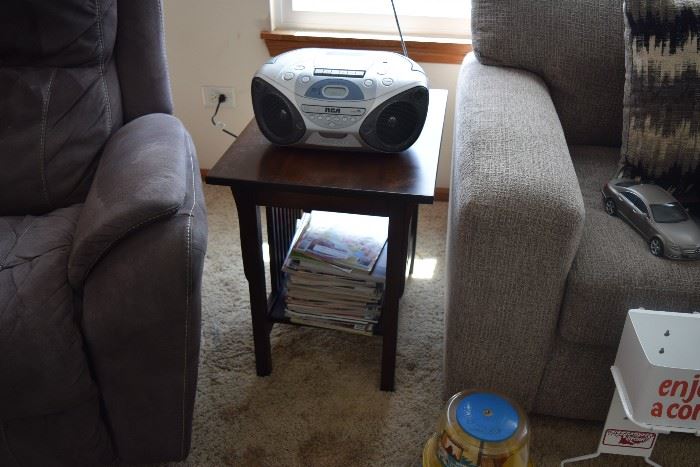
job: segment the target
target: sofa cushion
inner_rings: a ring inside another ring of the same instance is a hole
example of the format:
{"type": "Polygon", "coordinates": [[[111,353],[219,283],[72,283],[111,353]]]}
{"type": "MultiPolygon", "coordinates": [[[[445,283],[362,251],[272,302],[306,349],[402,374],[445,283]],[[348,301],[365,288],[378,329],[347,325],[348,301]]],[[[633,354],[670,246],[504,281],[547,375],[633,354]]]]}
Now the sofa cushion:
{"type": "Polygon", "coordinates": [[[0,465],[4,467],[37,466],[65,467],[114,465],[115,456],[109,434],[103,421],[99,414],[101,409],[98,396],[96,393],[93,397],[67,410],[52,414],[6,420],[0,420],[0,465]]]}
{"type": "Polygon", "coordinates": [[[674,261],[653,256],[650,252],[646,241],[629,225],[619,217],[610,217],[604,210],[601,192],[602,186],[615,174],[620,151],[616,148],[573,146],[570,150],[579,181],[586,211],[584,230],[580,245],[569,274],[561,312],[559,327],[562,337],[572,342],[617,347],[627,312],[631,307],[680,312],[700,311],[700,261],[674,261]]]}
{"type": "Polygon", "coordinates": [[[538,74],[548,86],[569,144],[595,144],[607,146],[620,144],[625,66],[624,62],[622,0],[562,0],[547,2],[528,0],[472,0],[472,32],[474,49],[479,61],[485,64],[519,68],[538,74]]]}
{"type": "Polygon", "coordinates": [[[645,0],[626,0],[625,7],[626,80],[625,84],[622,143],[622,162],[632,166],[632,174],[655,180],[658,184],[673,191],[677,195],[689,192],[700,178],[700,48],[697,43],[700,30],[700,0],[674,0],[661,2],[645,0]]]}
{"type": "Polygon", "coordinates": [[[549,349],[549,359],[539,384],[535,401],[532,409],[535,413],[567,418],[594,420],[604,420],[610,406],[610,400],[614,390],[614,383],[610,370],[615,358],[617,349],[613,347],[582,345],[566,341],[558,335],[549,349]]]}
{"type": "Polygon", "coordinates": [[[0,168],[0,215],[41,214],[82,201],[87,193],[98,157],[102,147],[114,129],[122,125],[121,104],[116,68],[112,57],[116,34],[116,0],[64,0],[58,3],[35,0],[9,0],[0,2],[0,168]]]}
{"type": "Polygon", "coordinates": [[[0,217],[0,382],[0,420],[4,420],[55,413],[74,407],[96,394],[96,388],[91,378],[78,325],[79,318],[74,302],[73,291],[67,281],[67,262],[81,205],[66,207],[40,217],[0,217]]]}

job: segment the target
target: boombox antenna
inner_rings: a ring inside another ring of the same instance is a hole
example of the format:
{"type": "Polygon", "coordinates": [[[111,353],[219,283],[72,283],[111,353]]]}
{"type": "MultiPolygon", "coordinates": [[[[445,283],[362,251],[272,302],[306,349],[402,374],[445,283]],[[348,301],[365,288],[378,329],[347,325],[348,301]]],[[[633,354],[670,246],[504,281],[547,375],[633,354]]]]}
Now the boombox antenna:
{"type": "Polygon", "coordinates": [[[400,24],[396,11],[394,3],[394,0],[391,0],[391,3],[396,23],[400,38],[400,41],[404,56],[408,57],[406,46],[403,37],[401,29],[400,24]]]}

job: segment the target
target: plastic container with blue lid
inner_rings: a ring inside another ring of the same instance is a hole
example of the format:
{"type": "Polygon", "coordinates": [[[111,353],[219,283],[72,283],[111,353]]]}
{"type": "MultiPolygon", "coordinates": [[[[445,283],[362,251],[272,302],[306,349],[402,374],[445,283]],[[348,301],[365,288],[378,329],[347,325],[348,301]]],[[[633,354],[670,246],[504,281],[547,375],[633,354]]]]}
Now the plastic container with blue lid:
{"type": "Polygon", "coordinates": [[[438,431],[426,444],[423,455],[423,467],[531,467],[529,452],[530,429],[526,414],[515,402],[505,396],[489,391],[473,390],[456,393],[448,402],[439,423],[438,431]]]}

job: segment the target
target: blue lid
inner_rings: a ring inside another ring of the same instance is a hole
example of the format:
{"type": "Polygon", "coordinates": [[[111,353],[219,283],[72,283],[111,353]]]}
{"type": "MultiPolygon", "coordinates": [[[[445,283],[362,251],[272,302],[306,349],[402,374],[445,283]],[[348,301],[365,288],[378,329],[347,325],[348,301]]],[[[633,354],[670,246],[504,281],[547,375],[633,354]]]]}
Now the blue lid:
{"type": "Polygon", "coordinates": [[[462,429],[471,436],[481,441],[492,442],[500,442],[512,437],[519,425],[519,416],[517,411],[507,400],[500,396],[492,393],[472,393],[460,401],[456,409],[457,422],[462,429]]]}

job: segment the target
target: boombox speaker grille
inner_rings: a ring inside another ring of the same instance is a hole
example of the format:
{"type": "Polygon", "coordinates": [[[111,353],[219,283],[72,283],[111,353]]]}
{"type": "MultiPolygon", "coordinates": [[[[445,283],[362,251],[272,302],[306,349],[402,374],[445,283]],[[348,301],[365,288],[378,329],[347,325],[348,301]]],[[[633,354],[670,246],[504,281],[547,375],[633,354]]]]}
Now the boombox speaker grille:
{"type": "Polygon", "coordinates": [[[413,132],[418,121],[417,111],[414,106],[406,102],[394,102],[381,111],[377,119],[377,135],[379,139],[393,145],[397,145],[409,140],[413,132]]]}
{"type": "Polygon", "coordinates": [[[301,115],[294,105],[280,92],[262,79],[257,77],[253,79],[251,89],[255,118],[262,133],[273,143],[286,145],[295,143],[301,139],[305,133],[306,129],[301,115]]]}
{"type": "Polygon", "coordinates": [[[388,100],[368,115],[360,129],[360,135],[366,144],[377,150],[387,152],[400,152],[411,146],[418,138],[424,125],[427,114],[428,102],[428,89],[422,86],[418,86],[401,93],[388,100]]]}

